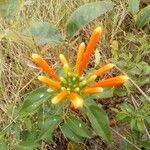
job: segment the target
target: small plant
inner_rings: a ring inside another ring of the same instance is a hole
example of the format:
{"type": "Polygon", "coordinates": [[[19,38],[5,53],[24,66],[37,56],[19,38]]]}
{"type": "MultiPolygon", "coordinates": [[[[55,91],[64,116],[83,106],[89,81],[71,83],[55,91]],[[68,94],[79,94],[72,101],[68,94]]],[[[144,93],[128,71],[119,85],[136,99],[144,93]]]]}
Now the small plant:
{"type": "Polygon", "coordinates": [[[34,63],[52,78],[45,76],[38,76],[38,80],[39,80],[43,83],[49,87],[42,88],[43,92],[39,89],[35,92],[31,92],[27,97],[19,113],[19,114],[24,116],[27,112],[31,112],[35,110],[40,104],[45,103],[45,95],[48,96],[47,100],[51,100],[50,101],[49,105],[54,106],[57,111],[58,107],[60,112],[55,115],[51,115],[47,114],[43,124],[44,125],[40,131],[38,139],[41,140],[50,137],[54,129],[58,127],[58,125],[65,137],[70,139],[71,141],[80,142],[85,138],[90,137],[91,132],[88,128],[89,125],[87,121],[85,123],[74,116],[74,111],[72,114],[69,106],[71,101],[71,106],[76,110],[81,109],[81,113],[89,119],[90,123],[96,134],[102,137],[104,141],[108,144],[111,142],[111,136],[109,126],[109,122],[106,114],[104,110],[100,107],[96,105],[96,103],[87,95],[96,94],[100,94],[103,92],[103,88],[105,88],[123,85],[128,79],[128,77],[123,75],[118,76],[107,79],[101,80],[95,83],[95,79],[105,73],[112,69],[116,65],[110,64],[105,65],[99,69],[94,71],[91,73],[85,74],[84,71],[87,67],[90,57],[94,50],[100,37],[101,40],[102,31],[101,27],[97,27],[94,31],[86,48],[84,43],[80,44],[77,56],[76,64],[74,69],[71,68],[64,55],[60,54],[60,60],[63,66],[63,70],[64,74],[60,76],[53,70],[41,56],[37,54],[32,54],[32,56],[34,63]],[[45,132],[49,131],[49,134],[45,133],[45,132]],[[37,97],[35,102],[34,97],[37,97]],[[46,126],[48,127],[44,128],[45,124],[46,126]],[[46,125],[47,121],[49,124],[46,125]],[[40,90],[40,92],[37,91],[40,90]],[[37,102],[40,101],[40,103],[37,102]]]}

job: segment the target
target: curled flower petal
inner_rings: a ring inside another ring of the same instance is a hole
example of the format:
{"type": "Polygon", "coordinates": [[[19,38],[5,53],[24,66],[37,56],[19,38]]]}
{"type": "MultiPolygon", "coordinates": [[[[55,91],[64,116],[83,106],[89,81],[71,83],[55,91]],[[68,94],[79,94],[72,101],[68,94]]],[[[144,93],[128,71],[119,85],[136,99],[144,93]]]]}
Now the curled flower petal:
{"type": "Polygon", "coordinates": [[[72,104],[75,109],[79,109],[83,107],[83,101],[82,97],[81,97],[76,93],[72,92],[71,94],[70,92],[70,97],[72,104]]]}
{"type": "Polygon", "coordinates": [[[64,91],[58,94],[58,95],[53,98],[52,98],[51,102],[54,104],[56,104],[62,101],[67,97],[68,93],[67,91],[64,91]]]}
{"type": "Polygon", "coordinates": [[[83,60],[83,55],[85,48],[85,43],[82,42],[80,45],[78,50],[76,64],[75,69],[77,74],[79,75],[79,71],[81,66],[82,58],[83,60]]]}
{"type": "Polygon", "coordinates": [[[64,70],[66,74],[69,72],[70,72],[70,68],[68,63],[64,55],[62,54],[59,55],[60,60],[64,67],[64,70]]]}
{"type": "Polygon", "coordinates": [[[99,87],[88,87],[90,88],[87,88],[81,92],[84,94],[95,94],[103,92],[103,88],[99,87]]]}
{"type": "Polygon", "coordinates": [[[45,71],[47,73],[53,78],[59,81],[60,80],[56,73],[47,63],[40,55],[36,54],[32,54],[32,58],[36,65],[42,69],[44,70],[42,71],[45,71]]]}
{"type": "Polygon", "coordinates": [[[127,83],[128,78],[129,80],[128,76],[127,76],[121,75],[123,76],[118,76],[104,80],[98,82],[90,86],[93,87],[112,87],[121,85],[125,83],[126,81],[127,83]]]}
{"type": "Polygon", "coordinates": [[[110,63],[106,65],[105,65],[99,69],[94,71],[93,75],[94,74],[96,75],[99,76],[107,72],[112,69],[115,65],[111,63],[110,63]]]}
{"type": "Polygon", "coordinates": [[[60,89],[61,87],[60,82],[56,81],[54,81],[45,76],[38,76],[38,80],[51,87],[55,89],[60,89]]]}
{"type": "Polygon", "coordinates": [[[83,57],[83,61],[81,66],[80,69],[79,74],[82,75],[84,70],[84,68],[85,70],[88,64],[88,62],[95,48],[97,43],[101,37],[102,32],[102,28],[101,27],[97,27],[92,34],[92,35],[86,49],[83,57]]]}

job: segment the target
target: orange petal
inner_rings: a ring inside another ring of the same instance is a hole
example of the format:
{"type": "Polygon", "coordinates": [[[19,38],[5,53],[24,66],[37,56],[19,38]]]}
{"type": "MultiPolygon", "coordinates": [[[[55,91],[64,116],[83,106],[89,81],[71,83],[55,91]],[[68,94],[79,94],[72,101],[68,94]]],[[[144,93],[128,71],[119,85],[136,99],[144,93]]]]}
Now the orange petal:
{"type": "Polygon", "coordinates": [[[99,69],[97,70],[95,70],[93,74],[97,75],[98,76],[99,76],[107,72],[112,69],[115,65],[110,63],[110,64],[105,65],[99,69]]]}
{"type": "Polygon", "coordinates": [[[126,76],[125,76],[121,75],[123,76],[118,76],[104,80],[98,82],[90,86],[93,87],[112,87],[121,85],[125,83],[125,81],[126,83],[129,78],[126,76]]]}
{"type": "Polygon", "coordinates": [[[60,89],[61,87],[60,82],[54,81],[45,76],[38,76],[38,80],[39,80],[45,84],[55,89],[60,89]]]}
{"type": "Polygon", "coordinates": [[[88,64],[88,60],[89,62],[90,57],[92,54],[95,48],[97,43],[101,37],[102,32],[102,28],[101,27],[97,27],[92,34],[92,35],[86,49],[83,57],[83,61],[81,66],[80,69],[79,74],[82,75],[84,70],[84,68],[85,70],[88,64]]]}
{"type": "Polygon", "coordinates": [[[40,55],[36,54],[32,54],[32,58],[36,65],[42,69],[52,77],[57,80],[60,80],[56,73],[47,63],[40,55]]]}
{"type": "Polygon", "coordinates": [[[67,91],[64,91],[58,94],[58,95],[53,98],[52,98],[51,102],[54,104],[56,104],[62,101],[67,97],[68,93],[67,91]]]}
{"type": "Polygon", "coordinates": [[[88,87],[90,88],[86,88],[85,91],[84,89],[82,93],[85,94],[94,94],[101,93],[103,90],[103,88],[99,87],[88,87]]]}
{"type": "Polygon", "coordinates": [[[66,73],[70,72],[70,68],[68,63],[64,55],[62,54],[59,55],[60,60],[64,67],[64,72],[66,73]]]}
{"type": "Polygon", "coordinates": [[[77,74],[79,74],[79,70],[81,65],[81,63],[83,60],[83,55],[85,48],[85,43],[82,42],[80,45],[78,50],[76,63],[75,70],[77,74]]]}
{"type": "Polygon", "coordinates": [[[72,104],[75,109],[79,109],[83,107],[83,101],[82,97],[81,97],[76,93],[72,92],[71,94],[70,92],[70,97],[72,104]]]}

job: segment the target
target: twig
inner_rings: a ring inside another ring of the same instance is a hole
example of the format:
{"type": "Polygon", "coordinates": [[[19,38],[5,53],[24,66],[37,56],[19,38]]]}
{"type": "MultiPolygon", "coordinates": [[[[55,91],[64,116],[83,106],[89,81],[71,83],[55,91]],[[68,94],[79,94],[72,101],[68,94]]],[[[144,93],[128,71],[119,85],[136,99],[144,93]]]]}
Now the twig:
{"type": "Polygon", "coordinates": [[[115,130],[116,129],[111,128],[113,132],[114,132],[123,139],[134,147],[138,150],[142,150],[140,148],[135,145],[135,144],[130,141],[125,137],[120,134],[120,133],[115,130]]]}

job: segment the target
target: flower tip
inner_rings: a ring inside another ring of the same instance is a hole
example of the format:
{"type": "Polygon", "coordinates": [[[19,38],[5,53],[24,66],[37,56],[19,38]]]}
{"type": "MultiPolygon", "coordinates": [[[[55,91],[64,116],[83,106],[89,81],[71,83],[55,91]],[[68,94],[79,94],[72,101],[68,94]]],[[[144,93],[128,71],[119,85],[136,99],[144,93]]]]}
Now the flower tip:
{"type": "Polygon", "coordinates": [[[38,80],[40,81],[44,79],[44,76],[38,76],[38,80]]]}
{"type": "Polygon", "coordinates": [[[111,68],[112,68],[116,65],[114,64],[110,63],[107,65],[111,68]]]}
{"type": "Polygon", "coordinates": [[[39,55],[34,53],[32,55],[32,59],[35,60],[40,57],[39,56],[39,55]]]}
{"type": "Polygon", "coordinates": [[[52,104],[57,104],[58,102],[55,96],[51,101],[52,104]]]}
{"type": "Polygon", "coordinates": [[[62,54],[59,55],[60,60],[64,59],[64,55],[62,54]]]}
{"type": "Polygon", "coordinates": [[[80,45],[80,47],[85,48],[85,43],[83,41],[80,45]]]}
{"type": "Polygon", "coordinates": [[[120,76],[120,78],[125,82],[127,82],[129,79],[130,78],[126,75],[120,76]]]}
{"type": "Polygon", "coordinates": [[[99,92],[103,92],[104,89],[100,87],[99,89],[98,87],[98,90],[99,92]]]}
{"type": "Polygon", "coordinates": [[[100,26],[96,28],[95,31],[96,32],[101,33],[102,31],[102,27],[100,26]]]}
{"type": "Polygon", "coordinates": [[[49,88],[48,87],[47,92],[53,92],[53,89],[49,88]]]}

